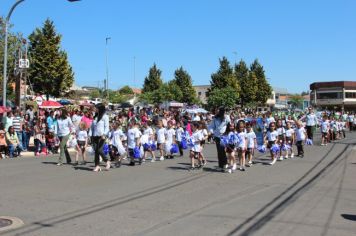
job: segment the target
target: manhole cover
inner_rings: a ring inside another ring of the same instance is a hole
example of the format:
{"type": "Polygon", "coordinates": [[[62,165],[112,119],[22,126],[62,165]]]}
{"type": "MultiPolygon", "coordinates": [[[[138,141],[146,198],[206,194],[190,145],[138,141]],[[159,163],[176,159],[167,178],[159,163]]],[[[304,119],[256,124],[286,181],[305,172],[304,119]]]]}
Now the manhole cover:
{"type": "Polygon", "coordinates": [[[13,221],[12,223],[12,220],[3,218],[0,218],[0,228],[8,227],[8,226],[12,225],[13,221]]]}

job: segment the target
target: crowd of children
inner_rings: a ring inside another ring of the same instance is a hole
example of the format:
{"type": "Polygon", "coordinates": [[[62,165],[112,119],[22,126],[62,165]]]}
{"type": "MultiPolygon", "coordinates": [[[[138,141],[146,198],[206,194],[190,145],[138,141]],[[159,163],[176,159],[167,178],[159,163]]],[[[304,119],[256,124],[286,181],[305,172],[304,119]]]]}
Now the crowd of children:
{"type": "MultiPolygon", "coordinates": [[[[123,161],[127,160],[131,166],[140,165],[148,160],[152,162],[161,161],[174,158],[174,156],[183,156],[185,149],[189,149],[190,164],[190,170],[200,169],[207,164],[204,152],[205,143],[210,143],[212,131],[209,127],[213,114],[183,114],[177,111],[171,112],[159,110],[153,111],[142,109],[137,111],[131,109],[127,112],[111,113],[110,130],[106,138],[103,152],[111,158],[107,168],[120,167],[123,161]]],[[[225,172],[232,173],[238,169],[244,171],[253,165],[255,150],[265,153],[269,148],[271,157],[270,166],[277,162],[297,156],[304,157],[304,144],[312,142],[308,138],[304,123],[295,116],[282,115],[268,116],[253,113],[246,115],[242,112],[233,111],[229,114],[231,121],[221,138],[228,161],[225,172]],[[263,141],[257,144],[256,132],[263,132],[263,141]],[[262,128],[257,124],[256,119],[262,119],[262,128]]],[[[61,110],[41,113],[31,118],[31,112],[26,112],[27,120],[23,118],[22,125],[23,132],[31,130],[34,141],[34,156],[53,154],[57,153],[60,141],[56,134],[57,120],[61,110]]],[[[76,150],[75,165],[87,164],[87,153],[93,153],[91,146],[90,132],[91,123],[95,114],[95,106],[89,110],[78,109],[71,114],[73,125],[67,146],[72,147],[76,150]]],[[[345,130],[350,120],[325,114],[318,123],[322,136],[321,145],[325,145],[329,142],[345,137],[345,130]]],[[[21,143],[13,130],[0,130],[0,151],[3,159],[7,154],[12,158],[15,150],[21,151],[21,143]],[[10,150],[7,146],[11,146],[10,150]]]]}

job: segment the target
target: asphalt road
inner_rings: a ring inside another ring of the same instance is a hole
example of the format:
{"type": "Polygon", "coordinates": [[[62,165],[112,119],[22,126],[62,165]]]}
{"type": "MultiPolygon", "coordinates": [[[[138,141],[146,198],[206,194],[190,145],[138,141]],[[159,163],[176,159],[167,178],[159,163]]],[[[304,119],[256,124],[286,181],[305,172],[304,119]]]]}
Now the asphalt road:
{"type": "Polygon", "coordinates": [[[25,224],[20,228],[4,232],[0,231],[0,235],[86,235],[248,235],[348,235],[356,235],[356,132],[352,135],[348,138],[324,147],[318,146],[306,147],[306,154],[304,158],[296,158],[278,162],[273,166],[262,164],[269,161],[267,156],[257,158],[258,163],[244,172],[238,171],[232,174],[216,172],[216,153],[214,145],[208,145],[205,152],[209,162],[203,171],[187,171],[189,159],[185,157],[132,167],[125,165],[118,169],[96,173],[91,172],[93,162],[78,168],[67,165],[57,167],[55,157],[25,158],[0,160],[0,214],[21,218],[25,224]]]}

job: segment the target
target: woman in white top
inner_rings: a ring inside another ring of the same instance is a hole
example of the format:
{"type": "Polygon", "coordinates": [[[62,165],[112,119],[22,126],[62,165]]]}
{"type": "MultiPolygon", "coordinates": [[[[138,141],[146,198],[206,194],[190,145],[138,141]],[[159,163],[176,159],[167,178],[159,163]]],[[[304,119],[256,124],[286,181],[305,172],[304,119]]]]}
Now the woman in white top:
{"type": "Polygon", "coordinates": [[[106,164],[106,170],[110,170],[111,164],[103,150],[103,149],[105,142],[107,136],[108,138],[109,130],[109,118],[107,114],[106,115],[105,106],[102,104],[98,104],[97,107],[97,112],[92,123],[89,133],[92,138],[92,142],[93,148],[95,152],[95,167],[93,171],[96,172],[101,171],[101,169],[99,165],[100,164],[100,160],[99,156],[101,156],[104,162],[105,160],[106,164]]]}
{"type": "Polygon", "coordinates": [[[63,109],[62,110],[58,120],[57,121],[57,134],[60,141],[60,154],[57,166],[61,166],[63,157],[65,154],[66,158],[67,164],[71,164],[71,158],[68,151],[67,147],[67,143],[70,135],[70,133],[74,131],[74,126],[69,116],[68,115],[67,110],[63,109]]]}

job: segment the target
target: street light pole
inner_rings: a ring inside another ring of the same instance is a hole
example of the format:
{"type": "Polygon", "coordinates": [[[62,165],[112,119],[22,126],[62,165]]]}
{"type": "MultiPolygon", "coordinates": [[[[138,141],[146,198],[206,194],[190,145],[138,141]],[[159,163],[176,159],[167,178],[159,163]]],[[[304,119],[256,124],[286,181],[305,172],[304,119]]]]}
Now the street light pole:
{"type": "MultiPolygon", "coordinates": [[[[7,71],[8,45],[8,26],[10,19],[11,16],[16,7],[21,3],[25,1],[26,0],[17,0],[13,6],[11,8],[5,20],[5,26],[4,51],[4,55],[3,82],[3,98],[2,96],[3,102],[3,106],[6,107],[6,103],[7,79],[7,71]]],[[[66,0],[69,2],[76,2],[81,0],[66,0]]]]}
{"type": "Polygon", "coordinates": [[[5,42],[4,49],[4,55],[3,82],[3,98],[2,96],[3,102],[3,106],[6,107],[6,102],[7,80],[7,70],[8,44],[8,24],[11,16],[15,8],[21,3],[25,1],[26,0],[17,0],[17,1],[11,8],[5,20],[5,35],[4,44],[5,42]]]}
{"type": "Polygon", "coordinates": [[[112,39],[110,38],[112,37],[107,37],[106,40],[106,54],[105,52],[106,56],[106,86],[107,98],[109,101],[109,75],[108,60],[108,40],[112,39]]]}

